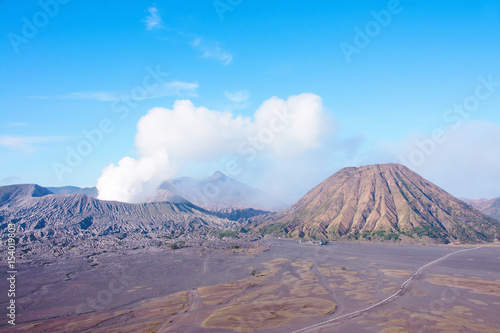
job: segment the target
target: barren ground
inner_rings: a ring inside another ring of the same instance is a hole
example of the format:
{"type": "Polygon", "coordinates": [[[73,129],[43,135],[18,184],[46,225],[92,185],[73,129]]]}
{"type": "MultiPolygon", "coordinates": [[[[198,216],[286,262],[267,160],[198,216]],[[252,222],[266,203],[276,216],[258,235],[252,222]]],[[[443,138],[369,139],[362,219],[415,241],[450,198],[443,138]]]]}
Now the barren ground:
{"type": "MultiPolygon", "coordinates": [[[[426,268],[395,298],[364,313],[308,329],[307,327],[369,307],[397,292],[400,287],[420,266],[465,247],[431,246],[413,246],[336,243],[320,246],[282,240],[264,240],[254,243],[257,249],[224,251],[199,247],[169,251],[153,249],[131,251],[127,253],[105,253],[85,258],[67,258],[42,265],[18,264],[17,287],[17,325],[13,329],[4,317],[0,323],[0,330],[27,332],[236,332],[254,331],[269,332],[291,332],[303,329],[308,332],[466,332],[500,332],[500,247],[485,247],[453,255],[426,268]]],[[[0,265],[1,288],[6,291],[6,265],[0,265]]],[[[0,292],[1,308],[7,306],[7,292],[0,292]]]]}

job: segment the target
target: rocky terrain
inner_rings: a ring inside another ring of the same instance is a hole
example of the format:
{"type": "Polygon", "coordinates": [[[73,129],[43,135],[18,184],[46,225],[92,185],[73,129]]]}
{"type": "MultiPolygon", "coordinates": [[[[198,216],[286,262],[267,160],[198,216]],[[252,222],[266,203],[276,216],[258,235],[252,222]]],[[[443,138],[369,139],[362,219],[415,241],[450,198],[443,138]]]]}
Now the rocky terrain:
{"type": "Polygon", "coordinates": [[[500,237],[500,222],[481,213],[400,164],[367,165],[359,168],[344,168],[317,186],[287,210],[260,219],[262,232],[298,238],[332,240],[341,238],[346,239],[382,240],[391,241],[410,238],[422,242],[448,243],[453,242],[490,242],[500,237]]]}
{"type": "MultiPolygon", "coordinates": [[[[74,333],[81,332],[205,332],[210,333],[255,332],[277,333],[292,332],[498,332],[500,327],[499,311],[500,283],[499,247],[407,246],[384,244],[364,244],[349,242],[337,242],[322,246],[313,246],[295,241],[265,239],[251,244],[261,247],[220,250],[219,246],[196,246],[175,250],[152,247],[134,250],[102,253],[86,257],[58,258],[42,265],[27,263],[18,265],[18,287],[16,291],[18,317],[14,328],[5,321],[0,322],[0,331],[37,333],[48,332],[74,333]],[[422,266],[426,267],[410,282],[405,284],[422,266]],[[391,298],[404,285],[404,291],[391,298]]],[[[0,261],[0,287],[7,288],[7,266],[0,261]]],[[[9,300],[6,292],[0,294],[0,306],[7,306],[9,300]]]]}
{"type": "MultiPolygon", "coordinates": [[[[0,227],[2,240],[6,242],[8,231],[7,224],[13,222],[16,226],[17,247],[21,261],[67,255],[79,256],[99,252],[155,247],[186,246],[216,240],[226,236],[249,240],[267,235],[308,240],[335,240],[339,239],[390,242],[409,241],[413,243],[479,243],[495,241],[500,236],[500,222],[485,215],[404,167],[395,163],[343,169],[313,189],[290,208],[276,214],[246,206],[260,206],[252,198],[262,199],[265,195],[220,173],[201,181],[185,178],[164,183],[152,198],[152,202],[134,204],[99,200],[82,193],[70,194],[55,194],[48,189],[34,184],[0,186],[0,227]],[[202,203],[204,207],[191,203],[186,197],[202,203]],[[214,195],[200,195],[205,190],[214,195]],[[243,205],[248,198],[250,205],[243,205]]],[[[276,202],[270,199],[268,207],[275,206],[276,202]]]]}
{"type": "Polygon", "coordinates": [[[51,193],[48,189],[31,184],[0,187],[0,230],[2,230],[2,240],[7,238],[7,224],[11,222],[16,224],[19,253],[20,257],[41,259],[45,256],[61,255],[70,251],[75,254],[83,254],[89,252],[139,248],[150,246],[168,245],[175,241],[189,242],[214,237],[219,232],[240,228],[248,218],[266,212],[249,209],[229,209],[217,212],[208,211],[185,200],[181,202],[164,202],[133,204],[109,201],[102,201],[83,194],[59,195],[51,193]]]}
{"type": "Polygon", "coordinates": [[[484,198],[482,199],[477,200],[461,198],[464,201],[473,207],[485,214],[496,219],[500,220],[500,197],[498,198],[494,198],[489,200],[484,198]]]}

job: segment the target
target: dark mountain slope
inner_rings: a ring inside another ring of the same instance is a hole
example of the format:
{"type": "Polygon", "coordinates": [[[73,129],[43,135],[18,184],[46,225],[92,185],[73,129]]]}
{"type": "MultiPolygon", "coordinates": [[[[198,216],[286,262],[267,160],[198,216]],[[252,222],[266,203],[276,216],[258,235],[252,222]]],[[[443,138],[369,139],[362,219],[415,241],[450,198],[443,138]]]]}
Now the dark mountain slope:
{"type": "Polygon", "coordinates": [[[19,184],[21,185],[16,185],[0,186],[0,206],[7,204],[20,204],[30,198],[40,197],[54,193],[45,188],[34,184],[19,184]]]}
{"type": "Polygon", "coordinates": [[[80,248],[105,250],[148,246],[180,234],[189,233],[189,237],[195,238],[202,234],[233,229],[240,226],[239,219],[263,213],[251,210],[234,211],[230,214],[210,212],[187,201],[175,203],[167,202],[133,204],[109,201],[102,201],[83,194],[57,195],[38,185],[16,185],[0,187],[0,228],[3,240],[7,238],[7,225],[10,221],[16,225],[16,235],[18,239],[18,247],[33,253],[42,253],[76,247],[80,248]]]}
{"type": "Polygon", "coordinates": [[[489,200],[487,199],[474,200],[470,199],[461,199],[484,214],[489,216],[498,220],[500,220],[500,197],[498,198],[494,198],[489,200]]]}

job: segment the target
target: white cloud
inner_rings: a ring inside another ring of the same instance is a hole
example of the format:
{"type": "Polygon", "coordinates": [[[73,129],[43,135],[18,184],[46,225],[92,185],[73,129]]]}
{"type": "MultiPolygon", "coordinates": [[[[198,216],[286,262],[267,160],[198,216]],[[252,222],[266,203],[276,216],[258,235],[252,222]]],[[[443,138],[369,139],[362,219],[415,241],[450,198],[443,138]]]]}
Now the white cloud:
{"type": "MultiPolygon", "coordinates": [[[[288,163],[294,159],[299,159],[309,151],[316,149],[320,144],[321,138],[328,130],[321,98],[313,94],[303,94],[289,97],[286,101],[276,97],[270,98],[261,105],[252,117],[244,117],[228,112],[215,111],[204,107],[196,107],[190,100],[177,100],[172,109],[157,107],[152,109],[138,121],[135,145],[139,155],[137,159],[125,156],[115,167],[113,164],[105,168],[97,184],[101,199],[128,201],[133,202],[143,200],[163,181],[173,176],[183,167],[198,163],[207,164],[229,159],[237,161],[243,170],[253,170],[258,165],[293,168],[293,165],[282,165],[280,161],[284,159],[288,163]]],[[[260,169],[256,174],[262,174],[265,169],[260,169]]]]}
{"type": "Polygon", "coordinates": [[[145,23],[145,28],[148,30],[159,28],[162,26],[162,20],[158,12],[157,8],[153,6],[153,7],[148,8],[149,15],[142,21],[145,23]]]}
{"type": "Polygon", "coordinates": [[[160,97],[177,95],[182,97],[187,96],[197,96],[196,90],[199,86],[198,83],[193,83],[178,81],[174,81],[168,82],[162,85],[155,91],[151,94],[155,97],[150,98],[156,98],[160,97]]]}
{"type": "Polygon", "coordinates": [[[60,141],[66,138],[55,136],[22,136],[2,135],[0,138],[0,146],[23,151],[26,152],[34,152],[37,148],[37,144],[51,142],[55,142],[60,141]]]}
{"type": "Polygon", "coordinates": [[[238,103],[244,102],[248,100],[250,96],[250,94],[249,92],[244,90],[239,90],[241,91],[232,92],[226,91],[225,93],[225,97],[229,100],[233,102],[238,103]]]}
{"type": "MultiPolygon", "coordinates": [[[[173,28],[166,28],[162,30],[165,36],[169,36],[169,39],[173,39],[186,44],[191,47],[205,58],[215,59],[224,65],[230,64],[233,60],[233,55],[222,47],[219,42],[200,37],[196,34],[189,33],[173,28]]],[[[163,28],[162,21],[155,7],[153,7],[149,9],[150,11],[150,15],[145,21],[147,30],[151,30],[157,28],[163,28]]]]}
{"type": "MultiPolygon", "coordinates": [[[[166,82],[158,85],[154,88],[146,91],[147,93],[146,97],[134,98],[140,100],[153,99],[168,96],[178,96],[182,97],[191,96],[197,96],[196,91],[199,86],[197,82],[170,81],[172,82],[166,82]]],[[[50,96],[29,96],[33,99],[56,100],[62,99],[79,100],[90,100],[95,101],[108,102],[132,99],[129,92],[108,92],[104,91],[96,92],[74,92],[62,95],[50,96]]]]}
{"type": "Polygon", "coordinates": [[[215,59],[222,63],[224,65],[230,64],[233,60],[233,55],[218,45],[218,43],[208,41],[201,38],[196,38],[192,41],[191,45],[202,54],[203,57],[215,59]]]}

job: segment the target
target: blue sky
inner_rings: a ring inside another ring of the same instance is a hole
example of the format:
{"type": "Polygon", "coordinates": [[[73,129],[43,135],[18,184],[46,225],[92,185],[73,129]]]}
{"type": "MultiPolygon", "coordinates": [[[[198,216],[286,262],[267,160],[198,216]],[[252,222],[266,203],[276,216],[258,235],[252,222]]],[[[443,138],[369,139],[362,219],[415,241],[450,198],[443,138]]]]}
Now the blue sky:
{"type": "MultiPolygon", "coordinates": [[[[0,8],[2,15],[0,51],[0,132],[0,184],[35,183],[47,186],[77,185],[94,186],[109,164],[117,165],[125,155],[138,160],[146,154],[136,140],[138,121],[154,107],[173,108],[175,100],[188,99],[197,107],[230,112],[233,118],[240,116],[252,121],[260,104],[274,96],[286,101],[290,96],[311,93],[322,99],[320,122],[328,121],[330,127],[313,133],[314,142],[292,157],[277,150],[266,151],[235,177],[291,202],[329,175],[345,166],[406,161],[418,146],[415,142],[426,142],[436,129],[448,133],[446,142],[436,143],[422,162],[412,164],[413,169],[455,195],[475,198],[500,196],[500,153],[497,147],[500,122],[500,86],[479,88],[489,93],[456,129],[442,117],[448,109],[472,96],[484,80],[500,82],[500,3],[496,1],[318,1],[169,1],[145,2],[99,1],[1,1],[0,8]],[[71,171],[58,176],[53,162],[64,164],[69,151],[87,138],[81,133],[98,128],[103,119],[111,120],[113,127],[71,171]],[[161,85],[143,98],[130,101],[130,93],[142,86],[149,69],[162,72],[161,85]],[[368,45],[356,46],[356,31],[368,32],[368,45]],[[390,13],[389,21],[373,24],[381,11],[390,13]],[[116,105],[128,105],[128,115],[121,120],[116,105]],[[357,52],[346,57],[341,45],[357,47],[357,52]]],[[[236,151],[214,149],[211,155],[183,156],[176,162],[165,145],[172,169],[154,177],[186,175],[202,177],[223,168],[236,151]]],[[[235,133],[226,140],[241,140],[235,133]]],[[[185,141],[181,136],[178,144],[181,148],[185,141]]],[[[191,130],[187,124],[178,126],[191,130]]]]}

